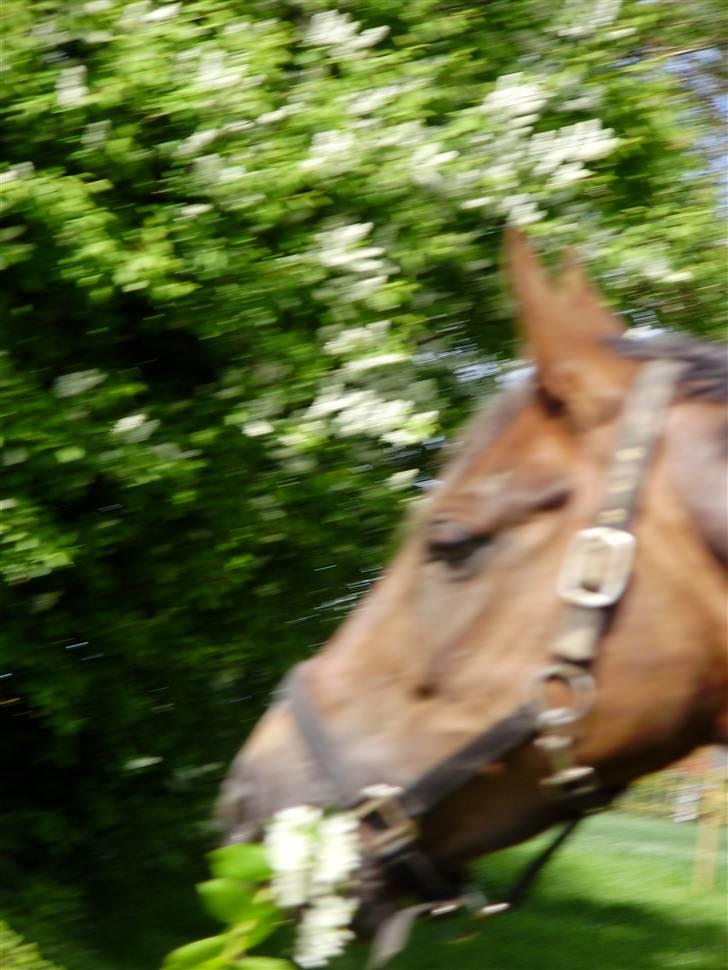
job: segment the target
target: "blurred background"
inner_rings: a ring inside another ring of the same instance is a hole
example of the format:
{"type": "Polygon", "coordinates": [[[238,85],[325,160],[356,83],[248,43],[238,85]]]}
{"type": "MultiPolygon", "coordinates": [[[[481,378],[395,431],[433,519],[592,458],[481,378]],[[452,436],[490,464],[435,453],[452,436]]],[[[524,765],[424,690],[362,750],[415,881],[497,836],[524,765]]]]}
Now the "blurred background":
{"type": "MultiPolygon", "coordinates": [[[[227,764],[289,664],[315,650],[373,581],[389,554],[403,510],[436,476],[441,444],[519,359],[498,261],[503,226],[525,226],[549,259],[576,242],[611,304],[634,326],[680,328],[717,337],[726,322],[725,11],[720,0],[409,1],[381,0],[187,0],[180,2],[4,0],[2,14],[0,197],[0,719],[1,730],[0,917],[68,970],[146,970],[168,949],[205,931],[192,889],[214,838],[209,822],[212,801],[227,764]]],[[[590,963],[602,967],[718,967],[717,949],[672,964],[658,916],[645,923],[631,913],[630,962],[590,963]]],[[[675,896],[665,912],[665,927],[681,914],[684,951],[716,936],[675,896]]],[[[650,862],[669,896],[669,839],[660,828],[650,862]]],[[[45,967],[4,928],[11,967],[45,967]]],[[[674,798],[652,812],[635,798],[636,814],[675,816],[674,798]]],[[[533,965],[506,949],[498,957],[506,969],[533,965]]],[[[584,951],[567,951],[559,967],[584,966],[584,951]]],[[[483,966],[472,946],[452,966],[483,966]]],[[[423,950],[411,966],[440,966],[423,950]]],[[[622,844],[607,831],[601,849],[622,844]]],[[[630,844],[649,844],[646,828],[630,844]]]]}

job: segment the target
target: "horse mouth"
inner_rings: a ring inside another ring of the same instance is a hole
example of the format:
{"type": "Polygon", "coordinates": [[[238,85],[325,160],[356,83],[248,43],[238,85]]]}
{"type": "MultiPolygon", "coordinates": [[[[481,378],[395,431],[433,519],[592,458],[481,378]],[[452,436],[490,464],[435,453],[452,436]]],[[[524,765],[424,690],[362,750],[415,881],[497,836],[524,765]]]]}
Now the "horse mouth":
{"type": "MultiPolygon", "coordinates": [[[[350,928],[360,942],[371,942],[376,936],[381,927],[404,905],[408,905],[418,897],[420,902],[426,897],[409,888],[399,884],[379,861],[365,852],[361,864],[352,877],[354,888],[351,895],[357,900],[357,906],[350,928]]],[[[244,844],[259,844],[263,841],[265,830],[261,823],[253,821],[239,824],[225,834],[221,845],[244,844]]]]}

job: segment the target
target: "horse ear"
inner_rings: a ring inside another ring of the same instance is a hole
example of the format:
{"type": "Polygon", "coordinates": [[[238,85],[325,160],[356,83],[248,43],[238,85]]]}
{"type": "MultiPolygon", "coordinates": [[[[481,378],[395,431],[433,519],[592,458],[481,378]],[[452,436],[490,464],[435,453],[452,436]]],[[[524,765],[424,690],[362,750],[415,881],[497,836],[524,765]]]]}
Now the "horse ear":
{"type": "Polygon", "coordinates": [[[634,363],[618,356],[607,344],[608,338],[616,338],[625,330],[617,318],[604,306],[597,292],[584,273],[574,252],[570,251],[565,259],[563,272],[557,282],[550,277],[535,249],[522,232],[509,227],[506,236],[506,266],[516,300],[520,333],[526,347],[526,355],[534,360],[540,385],[547,395],[561,403],[577,427],[588,427],[602,421],[617,408],[634,372],[634,363]]]}

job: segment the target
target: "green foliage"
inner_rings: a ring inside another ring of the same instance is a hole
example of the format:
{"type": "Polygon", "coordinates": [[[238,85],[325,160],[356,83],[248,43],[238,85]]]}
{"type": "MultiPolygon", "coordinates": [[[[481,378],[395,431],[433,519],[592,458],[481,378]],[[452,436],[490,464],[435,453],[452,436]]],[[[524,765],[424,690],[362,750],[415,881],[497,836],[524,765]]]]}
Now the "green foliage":
{"type": "Polygon", "coordinates": [[[262,882],[271,876],[271,870],[267,860],[267,851],[263,845],[247,845],[233,844],[212,851],[209,856],[212,873],[218,879],[232,879],[244,882],[262,882]]]}
{"type": "Polygon", "coordinates": [[[322,641],[375,575],[411,480],[431,476],[436,446],[489,385],[486,364],[513,354],[510,315],[497,270],[501,229],[507,219],[528,224],[549,251],[579,241],[616,306],[635,318],[716,333],[724,318],[722,229],[701,149],[701,114],[679,75],[659,68],[676,38],[697,47],[710,37],[710,2],[689,31],[676,4],[624,3],[617,22],[589,23],[589,5],[567,4],[556,14],[544,3],[348,0],[332,20],[326,1],[194,0],[179,4],[5,0],[1,92],[3,144],[0,172],[0,578],[0,715],[3,719],[3,816],[0,839],[6,911],[18,910],[19,889],[54,882],[77,887],[90,913],[99,894],[135,895],[150,877],[183,873],[209,836],[205,826],[221,773],[284,669],[322,641]]]}
{"type": "Polygon", "coordinates": [[[162,970],[237,970],[292,970],[292,965],[284,959],[249,955],[249,950],[264,942],[282,923],[282,914],[272,902],[269,889],[255,885],[268,879],[271,870],[264,862],[264,848],[257,845],[232,845],[215,850],[210,856],[212,870],[218,877],[199,884],[197,888],[204,906],[215,920],[227,925],[224,933],[179,947],[166,957],[162,970]],[[219,872],[227,872],[228,876],[219,876],[219,872]]]}
{"type": "Polygon", "coordinates": [[[43,959],[40,955],[36,946],[26,942],[9,928],[5,922],[0,919],[0,960],[3,970],[61,970],[43,959]]]}

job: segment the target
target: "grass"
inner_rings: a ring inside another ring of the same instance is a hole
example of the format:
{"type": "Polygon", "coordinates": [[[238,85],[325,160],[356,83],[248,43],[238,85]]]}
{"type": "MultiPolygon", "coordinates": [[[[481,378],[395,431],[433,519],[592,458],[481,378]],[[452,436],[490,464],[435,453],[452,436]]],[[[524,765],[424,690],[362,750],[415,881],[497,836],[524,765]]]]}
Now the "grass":
{"type": "MultiPolygon", "coordinates": [[[[696,826],[609,813],[586,821],[581,830],[548,867],[523,911],[482,921],[432,920],[419,923],[405,952],[390,964],[392,970],[565,970],[725,970],[728,941],[726,930],[726,858],[724,850],[715,889],[698,893],[691,888],[696,826]]],[[[66,970],[157,970],[163,952],[206,933],[204,923],[198,920],[191,888],[153,892],[141,887],[137,904],[108,912],[99,923],[61,947],[46,945],[46,955],[64,965],[66,970]]],[[[539,846],[534,842],[494,857],[479,866],[476,873],[492,898],[539,846]]],[[[367,960],[364,947],[357,946],[331,970],[361,970],[367,960]]],[[[43,945],[45,935],[38,926],[34,937],[43,945]]]]}
{"type": "MultiPolygon", "coordinates": [[[[391,963],[391,970],[532,970],[536,967],[573,970],[725,970],[727,962],[725,853],[717,887],[711,892],[695,893],[691,887],[695,826],[632,818],[613,814],[589,820],[545,872],[529,903],[519,912],[481,922],[474,936],[471,922],[423,922],[407,951],[391,963]]],[[[531,843],[479,867],[486,885],[507,884],[508,876],[516,871],[518,862],[530,857],[536,847],[531,843]]]]}

